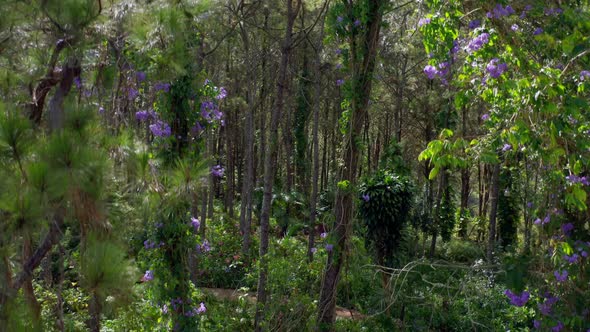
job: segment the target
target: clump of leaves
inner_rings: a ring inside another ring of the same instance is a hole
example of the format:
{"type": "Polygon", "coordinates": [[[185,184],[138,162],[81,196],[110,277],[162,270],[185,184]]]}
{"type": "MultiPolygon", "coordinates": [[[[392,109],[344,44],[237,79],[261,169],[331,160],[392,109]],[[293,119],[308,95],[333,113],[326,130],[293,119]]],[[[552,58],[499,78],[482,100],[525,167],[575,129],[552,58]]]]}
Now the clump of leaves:
{"type": "Polygon", "coordinates": [[[381,170],[376,174],[361,185],[360,192],[360,214],[367,228],[367,242],[374,248],[380,265],[388,262],[393,256],[394,251],[400,244],[402,231],[408,219],[412,205],[413,193],[412,186],[408,178],[401,176],[390,170],[381,170]]]}

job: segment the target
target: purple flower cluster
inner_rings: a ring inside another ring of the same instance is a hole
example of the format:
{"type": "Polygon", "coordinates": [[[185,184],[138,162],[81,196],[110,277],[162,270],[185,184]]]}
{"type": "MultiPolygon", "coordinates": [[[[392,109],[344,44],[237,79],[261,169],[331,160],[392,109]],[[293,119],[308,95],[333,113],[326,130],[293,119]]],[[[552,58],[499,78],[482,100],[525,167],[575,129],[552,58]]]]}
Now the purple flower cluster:
{"type": "Polygon", "coordinates": [[[366,202],[369,202],[370,198],[369,194],[366,193],[362,195],[362,199],[366,202]]]}
{"type": "Polygon", "coordinates": [[[150,249],[159,248],[163,246],[164,244],[163,242],[157,243],[154,241],[149,240],[145,240],[144,243],[144,248],[148,250],[150,249]]]}
{"type": "Polygon", "coordinates": [[[565,326],[564,325],[561,321],[558,321],[557,325],[553,326],[551,329],[552,332],[559,332],[563,330],[565,326]]]}
{"type": "Polygon", "coordinates": [[[333,249],[333,245],[331,244],[327,244],[325,247],[325,249],[329,252],[331,252],[333,249]]]}
{"type": "Polygon", "coordinates": [[[438,71],[435,66],[430,65],[426,65],[424,69],[424,72],[430,80],[434,79],[438,71]]]}
{"type": "Polygon", "coordinates": [[[502,152],[506,152],[512,150],[512,146],[510,144],[506,143],[506,145],[505,143],[502,149],[502,152]]]}
{"type": "Polygon", "coordinates": [[[224,114],[220,111],[215,103],[211,101],[205,101],[201,103],[201,116],[210,123],[211,123],[215,120],[221,120],[224,114]]]}
{"type": "Polygon", "coordinates": [[[520,19],[524,19],[529,11],[532,10],[532,5],[529,5],[525,6],[519,17],[520,19]]]}
{"type": "Polygon", "coordinates": [[[572,254],[574,255],[564,255],[563,257],[568,263],[572,264],[576,264],[580,258],[580,256],[576,253],[572,254]]]}
{"type": "Polygon", "coordinates": [[[184,313],[185,316],[188,317],[193,317],[200,314],[205,313],[207,309],[206,308],[203,302],[201,302],[199,307],[198,308],[194,307],[190,310],[184,313]]]}
{"type": "Polygon", "coordinates": [[[324,239],[327,237],[328,233],[326,232],[322,232],[320,235],[321,238],[324,239]]]}
{"type": "Polygon", "coordinates": [[[488,113],[486,113],[482,115],[481,118],[484,122],[485,121],[489,120],[490,116],[488,113]]]}
{"type": "Polygon", "coordinates": [[[480,49],[489,42],[489,34],[487,33],[483,33],[478,36],[469,42],[467,49],[468,53],[472,53],[477,51],[480,49]]]}
{"type": "Polygon", "coordinates": [[[227,97],[227,92],[225,88],[220,86],[218,94],[215,98],[218,100],[221,100],[227,97]]]}
{"type": "Polygon", "coordinates": [[[590,71],[584,70],[580,72],[580,81],[584,81],[586,78],[590,78],[590,71]]]}
{"type": "Polygon", "coordinates": [[[200,226],[200,222],[197,218],[191,217],[191,221],[190,223],[196,233],[198,231],[200,226]]]}
{"type": "Polygon", "coordinates": [[[523,291],[520,295],[514,294],[511,290],[507,289],[504,293],[510,300],[511,304],[515,306],[521,307],[525,305],[529,299],[530,295],[531,294],[527,291],[523,291]]]}
{"type": "Polygon", "coordinates": [[[548,213],[542,221],[540,218],[537,218],[534,222],[535,225],[544,225],[549,223],[550,221],[550,216],[548,213]]]}
{"type": "Polygon", "coordinates": [[[74,78],[73,82],[77,89],[81,90],[83,86],[82,83],[80,76],[78,76],[74,78]]]}
{"type": "Polygon", "coordinates": [[[586,186],[590,185],[590,181],[586,176],[580,177],[576,175],[570,175],[565,177],[566,181],[567,181],[572,184],[580,183],[585,186],[586,186]]]}
{"type": "Polygon", "coordinates": [[[544,10],[544,14],[547,16],[556,16],[564,12],[563,11],[561,8],[547,8],[544,10]]]}
{"type": "Polygon", "coordinates": [[[336,81],[336,85],[338,86],[342,86],[344,83],[345,82],[344,79],[339,79],[336,81]]]}
{"type": "Polygon", "coordinates": [[[558,302],[559,298],[553,296],[549,294],[546,294],[546,298],[544,302],[538,305],[538,307],[542,315],[548,316],[551,314],[552,308],[553,305],[558,302]]]}
{"type": "Polygon", "coordinates": [[[555,272],[554,270],[554,275],[558,283],[559,282],[565,282],[568,278],[568,271],[566,270],[564,270],[560,273],[557,269],[555,272]]]}
{"type": "Polygon", "coordinates": [[[562,225],[561,226],[561,231],[565,234],[563,235],[569,236],[572,230],[573,232],[574,228],[574,225],[571,223],[567,223],[562,225]]]}
{"type": "Polygon", "coordinates": [[[208,241],[206,240],[204,240],[202,244],[199,245],[198,243],[196,246],[196,251],[199,253],[207,252],[211,251],[211,248],[208,241]]]}
{"type": "Polygon", "coordinates": [[[534,36],[542,34],[544,30],[540,27],[536,28],[533,32],[533,35],[536,35],[534,36]]]}
{"type": "Polygon", "coordinates": [[[155,91],[160,91],[169,92],[171,84],[167,83],[158,82],[154,84],[154,87],[155,91]]]}
{"type": "Polygon", "coordinates": [[[503,72],[505,72],[507,68],[507,64],[505,63],[498,63],[500,60],[498,58],[494,58],[487,64],[486,69],[486,70],[490,75],[491,77],[496,78],[500,77],[501,76],[503,72]]]}
{"type": "Polygon", "coordinates": [[[471,30],[473,30],[481,26],[481,20],[477,19],[473,20],[468,23],[468,28],[471,30]]]}
{"type": "Polygon", "coordinates": [[[148,282],[154,279],[154,272],[151,270],[147,270],[141,280],[145,282],[148,282]]]}
{"type": "Polygon", "coordinates": [[[136,78],[138,82],[142,82],[145,81],[147,77],[146,73],[142,71],[138,71],[137,73],[136,71],[136,78]]]}
{"type": "Polygon", "coordinates": [[[489,12],[485,15],[489,18],[496,18],[496,19],[500,18],[504,16],[509,16],[513,14],[515,14],[515,10],[509,5],[505,6],[504,8],[501,4],[497,4],[492,11],[493,12],[489,12]]]}
{"type": "Polygon", "coordinates": [[[167,137],[171,135],[171,130],[170,125],[162,121],[155,121],[157,122],[149,126],[149,128],[153,135],[159,137],[167,137]]]}
{"type": "Polygon", "coordinates": [[[431,19],[429,18],[423,18],[419,20],[418,25],[420,27],[421,27],[430,23],[431,21],[431,19]]]}
{"type": "Polygon", "coordinates": [[[225,169],[220,165],[216,165],[211,168],[211,174],[216,177],[223,177],[225,169]]]}
{"type": "Polygon", "coordinates": [[[147,111],[143,110],[135,113],[135,116],[138,121],[145,121],[151,118],[155,120],[156,118],[157,120],[157,115],[153,110],[147,111]]]}
{"type": "Polygon", "coordinates": [[[139,95],[139,91],[137,89],[130,87],[129,87],[127,91],[127,96],[128,100],[132,101],[136,99],[139,95]]]}

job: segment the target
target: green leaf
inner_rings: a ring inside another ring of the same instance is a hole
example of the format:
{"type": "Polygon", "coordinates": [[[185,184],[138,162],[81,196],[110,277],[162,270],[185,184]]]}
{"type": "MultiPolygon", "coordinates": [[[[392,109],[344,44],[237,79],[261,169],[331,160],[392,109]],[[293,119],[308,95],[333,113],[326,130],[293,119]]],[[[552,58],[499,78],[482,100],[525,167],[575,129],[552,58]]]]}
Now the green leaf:
{"type": "Polygon", "coordinates": [[[430,171],[429,176],[429,180],[433,180],[435,177],[436,179],[436,177],[439,172],[439,168],[437,167],[435,167],[430,171]]]}

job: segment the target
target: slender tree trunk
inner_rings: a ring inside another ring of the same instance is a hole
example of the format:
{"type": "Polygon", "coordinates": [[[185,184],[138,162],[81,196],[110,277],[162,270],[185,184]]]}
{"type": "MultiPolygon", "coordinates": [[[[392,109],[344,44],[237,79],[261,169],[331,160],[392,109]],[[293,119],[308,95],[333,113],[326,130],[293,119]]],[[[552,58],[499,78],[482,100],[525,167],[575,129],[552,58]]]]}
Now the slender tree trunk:
{"type": "Polygon", "coordinates": [[[267,286],[268,263],[266,255],[268,250],[269,240],[269,225],[270,213],[272,202],[272,193],[278,144],[278,129],[281,115],[284,105],[284,91],[288,82],[287,73],[289,59],[292,49],[292,35],[294,22],[301,5],[301,1],[297,0],[294,7],[293,0],[287,0],[287,24],[282,49],[282,53],[277,82],[277,87],[275,100],[275,104],[272,111],[269,135],[264,161],[264,187],[262,208],[260,222],[260,246],[259,251],[260,269],[257,292],[257,305],[255,319],[255,331],[263,331],[264,312],[266,308],[267,295],[266,284],[267,286]]]}
{"type": "Polygon", "coordinates": [[[495,164],[492,172],[491,187],[491,192],[489,222],[487,257],[488,262],[491,263],[493,258],[493,252],[495,245],[496,224],[497,208],[498,204],[499,188],[499,183],[500,163],[495,164]]]}
{"type": "Polygon", "coordinates": [[[318,306],[317,328],[321,330],[333,331],[334,327],[336,299],[336,291],[340,276],[341,268],[348,254],[348,240],[352,229],[353,205],[353,196],[352,192],[357,180],[356,176],[361,148],[358,143],[367,115],[369,99],[371,94],[372,82],[379,40],[379,35],[382,18],[382,11],[386,4],[386,0],[367,1],[367,21],[365,31],[359,43],[361,58],[358,58],[355,36],[351,36],[351,52],[352,89],[354,93],[350,100],[352,112],[347,134],[345,139],[344,162],[340,171],[340,181],[347,181],[350,188],[339,188],[336,193],[335,204],[335,227],[332,237],[335,241],[333,259],[328,261],[323,279],[318,306]]]}
{"type": "MultiPolygon", "coordinates": [[[[26,301],[32,312],[33,316],[33,324],[38,330],[41,317],[41,306],[37,300],[34,291],[33,283],[32,282],[32,278],[28,278],[23,285],[23,290],[26,301]]],[[[32,247],[32,240],[30,234],[24,234],[23,238],[22,259],[22,263],[24,267],[27,261],[33,254],[32,247]]]]}
{"type": "Polygon", "coordinates": [[[318,186],[320,166],[319,151],[319,139],[318,135],[319,127],[319,117],[321,106],[321,96],[322,92],[321,85],[322,74],[321,69],[321,56],[323,41],[325,17],[321,17],[320,34],[315,48],[314,69],[316,76],[314,83],[314,103],[313,118],[312,141],[312,161],[313,165],[312,176],[312,190],[310,200],[309,238],[308,243],[308,258],[310,262],[313,261],[313,254],[312,249],[315,245],[315,228],[317,213],[317,206],[318,186]]]}
{"type": "Polygon", "coordinates": [[[244,133],[245,151],[245,174],[242,183],[240,214],[240,228],[243,237],[242,246],[242,253],[244,257],[249,257],[250,248],[252,200],[252,196],[254,177],[254,130],[253,126],[255,107],[256,74],[255,72],[256,66],[253,65],[252,60],[254,57],[250,52],[250,48],[249,39],[245,27],[241,25],[241,31],[242,40],[247,59],[250,61],[247,69],[248,77],[247,97],[248,105],[248,110],[246,114],[244,133]]]}

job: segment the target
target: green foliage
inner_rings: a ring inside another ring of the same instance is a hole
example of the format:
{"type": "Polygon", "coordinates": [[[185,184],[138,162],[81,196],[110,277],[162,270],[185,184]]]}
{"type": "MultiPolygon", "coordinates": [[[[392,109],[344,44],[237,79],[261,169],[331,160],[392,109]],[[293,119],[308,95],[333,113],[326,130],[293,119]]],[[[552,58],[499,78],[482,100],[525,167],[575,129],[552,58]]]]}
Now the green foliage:
{"type": "Polygon", "coordinates": [[[375,249],[378,259],[382,264],[388,262],[393,256],[395,249],[400,244],[402,230],[406,223],[411,209],[413,197],[412,187],[409,180],[390,171],[386,170],[381,170],[361,185],[359,192],[361,201],[360,200],[359,212],[367,228],[367,240],[375,249]]]}

